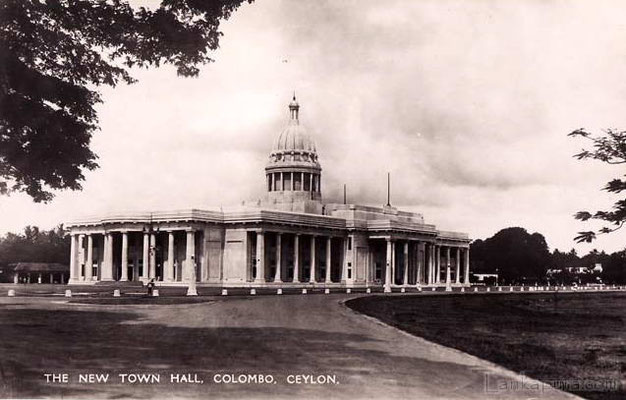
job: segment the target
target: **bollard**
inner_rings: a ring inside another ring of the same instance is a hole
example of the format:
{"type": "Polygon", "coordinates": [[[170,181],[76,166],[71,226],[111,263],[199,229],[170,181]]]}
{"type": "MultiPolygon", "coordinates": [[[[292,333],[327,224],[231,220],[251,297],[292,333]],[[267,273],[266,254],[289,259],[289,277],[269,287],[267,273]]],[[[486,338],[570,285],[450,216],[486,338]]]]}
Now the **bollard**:
{"type": "Polygon", "coordinates": [[[223,296],[227,296],[228,294],[228,293],[227,289],[222,289],[221,294],[223,296]]]}
{"type": "Polygon", "coordinates": [[[115,289],[113,292],[113,297],[120,297],[121,295],[120,291],[119,289],[115,289]]]}
{"type": "Polygon", "coordinates": [[[302,289],[302,294],[307,294],[307,289],[305,288],[302,289]]]}
{"type": "Polygon", "coordinates": [[[157,289],[153,289],[153,291],[152,296],[155,297],[159,297],[159,290],[157,289]]]}
{"type": "Polygon", "coordinates": [[[400,292],[403,293],[407,292],[406,291],[404,287],[402,287],[400,292]]]}
{"type": "Polygon", "coordinates": [[[8,297],[14,297],[15,295],[15,290],[13,289],[9,289],[8,292],[8,297]]]}
{"type": "Polygon", "coordinates": [[[366,293],[371,293],[371,288],[367,287],[366,289],[366,293]]]}
{"type": "Polygon", "coordinates": [[[328,288],[326,288],[324,292],[324,294],[330,294],[330,289],[328,288]]]}
{"type": "Polygon", "coordinates": [[[276,294],[278,295],[282,295],[283,293],[282,288],[278,288],[276,294]]]}
{"type": "Polygon", "coordinates": [[[347,294],[350,294],[351,292],[351,288],[347,288],[346,291],[347,294]]]}
{"type": "Polygon", "coordinates": [[[67,289],[66,291],[65,289],[65,297],[72,297],[72,293],[71,290],[67,289]]]}
{"type": "Polygon", "coordinates": [[[256,289],[252,288],[251,290],[250,288],[250,295],[256,295],[256,289]]]}

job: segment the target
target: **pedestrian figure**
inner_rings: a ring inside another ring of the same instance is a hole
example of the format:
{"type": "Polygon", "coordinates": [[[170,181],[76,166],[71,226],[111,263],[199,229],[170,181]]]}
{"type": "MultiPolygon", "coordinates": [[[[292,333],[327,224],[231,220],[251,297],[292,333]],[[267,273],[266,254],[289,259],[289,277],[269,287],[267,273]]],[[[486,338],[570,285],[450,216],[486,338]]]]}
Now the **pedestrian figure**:
{"type": "Polygon", "coordinates": [[[154,280],[154,278],[150,280],[147,285],[148,295],[148,296],[152,296],[153,293],[153,289],[155,285],[154,280]]]}

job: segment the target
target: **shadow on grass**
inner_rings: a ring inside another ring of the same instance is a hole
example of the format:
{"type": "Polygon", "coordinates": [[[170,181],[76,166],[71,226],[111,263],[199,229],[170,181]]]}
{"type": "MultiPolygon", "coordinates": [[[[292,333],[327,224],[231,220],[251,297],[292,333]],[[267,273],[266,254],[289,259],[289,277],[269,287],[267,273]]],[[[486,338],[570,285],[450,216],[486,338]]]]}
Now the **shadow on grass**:
{"type": "Polygon", "coordinates": [[[359,298],[345,302],[348,307],[418,336],[478,356],[534,378],[547,381],[558,380],[570,381],[607,379],[618,383],[617,390],[591,392],[570,390],[576,394],[595,399],[623,399],[626,395],[624,376],[626,369],[626,317],[623,311],[626,307],[626,293],[600,293],[562,294],[504,294],[434,297],[407,296],[403,297],[376,296],[359,298]]]}
{"type": "Polygon", "coordinates": [[[254,328],[200,328],[174,327],[143,321],[136,323],[142,315],[131,312],[114,311],[49,310],[44,307],[40,309],[0,309],[0,398],[72,397],[143,398],[181,396],[202,397],[208,395],[269,397],[298,395],[309,397],[334,396],[348,393],[353,397],[362,397],[364,385],[373,382],[392,382],[398,389],[432,385],[435,393],[450,393],[458,388],[436,387],[442,381],[438,371],[444,370],[467,378],[458,385],[482,391],[483,381],[465,367],[451,363],[438,363],[416,357],[392,355],[384,352],[364,349],[366,343],[374,340],[366,334],[346,334],[312,330],[264,327],[254,328]],[[117,373],[162,373],[162,382],[168,382],[171,372],[196,373],[207,382],[203,385],[122,385],[117,378],[117,373]],[[209,382],[214,373],[251,373],[274,374],[278,385],[217,385],[209,382]],[[288,374],[335,374],[340,383],[338,387],[302,386],[286,385],[285,380],[288,374]],[[106,385],[82,385],[77,383],[79,373],[109,373],[116,378],[106,385]],[[71,382],[67,385],[46,383],[43,373],[69,373],[71,382]]]}

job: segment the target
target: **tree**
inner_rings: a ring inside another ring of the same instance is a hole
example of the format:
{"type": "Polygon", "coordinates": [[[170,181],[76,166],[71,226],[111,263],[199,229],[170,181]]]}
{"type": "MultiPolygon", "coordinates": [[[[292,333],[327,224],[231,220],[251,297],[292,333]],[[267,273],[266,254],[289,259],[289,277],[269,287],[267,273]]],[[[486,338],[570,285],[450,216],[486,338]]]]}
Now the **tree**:
{"type": "MultiPolygon", "coordinates": [[[[568,136],[581,137],[591,141],[593,148],[592,150],[583,150],[574,156],[580,160],[589,159],[598,160],[613,165],[626,164],[626,131],[606,130],[604,136],[593,136],[581,128],[570,133],[568,136]]],[[[611,210],[601,210],[593,213],[588,211],[580,211],[575,214],[575,218],[584,221],[592,219],[604,221],[608,224],[597,231],[585,231],[579,232],[575,239],[578,242],[592,242],[597,236],[597,234],[605,234],[613,232],[623,227],[626,222],[626,198],[616,201],[611,210]]],[[[620,193],[626,189],[626,180],[617,178],[608,182],[602,189],[612,193],[620,193]]]]}
{"type": "Polygon", "coordinates": [[[544,236],[538,233],[528,233],[525,229],[518,227],[512,227],[501,230],[492,237],[480,242],[476,241],[470,249],[470,257],[473,257],[473,263],[481,265],[481,272],[490,273],[498,273],[502,282],[518,282],[525,278],[534,279],[541,279],[545,277],[550,255],[544,236]]]}
{"type": "Polygon", "coordinates": [[[84,179],[83,171],[97,169],[96,156],[89,147],[92,135],[99,127],[94,105],[102,101],[97,88],[102,85],[115,86],[120,82],[135,83],[130,73],[131,66],[146,67],[170,64],[176,67],[179,76],[198,76],[200,65],[212,61],[207,52],[217,48],[222,34],[219,30],[220,21],[228,18],[245,0],[162,0],[159,7],[153,10],[131,7],[126,0],[2,0],[0,4],[0,195],[23,190],[37,202],[52,200],[53,194],[50,190],[68,189],[79,190],[84,179]]]}
{"type": "Polygon", "coordinates": [[[7,267],[10,263],[25,262],[41,262],[69,264],[70,246],[70,237],[66,235],[61,224],[58,227],[49,231],[42,231],[37,227],[26,226],[22,234],[8,233],[3,237],[0,237],[0,267],[7,267]]]}

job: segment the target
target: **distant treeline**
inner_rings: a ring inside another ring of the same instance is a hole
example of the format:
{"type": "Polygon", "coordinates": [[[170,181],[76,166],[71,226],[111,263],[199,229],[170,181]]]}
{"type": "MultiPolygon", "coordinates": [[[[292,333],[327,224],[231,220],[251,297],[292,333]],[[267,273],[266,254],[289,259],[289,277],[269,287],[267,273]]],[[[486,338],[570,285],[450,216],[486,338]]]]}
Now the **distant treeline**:
{"type": "Polygon", "coordinates": [[[65,265],[69,265],[70,257],[70,237],[65,235],[62,225],[50,230],[41,230],[35,226],[27,226],[22,233],[8,233],[0,238],[0,268],[5,272],[10,264],[20,262],[33,262],[60,263],[65,265]]]}
{"type": "Polygon", "coordinates": [[[565,253],[556,249],[550,253],[544,236],[539,233],[529,233],[524,228],[512,227],[501,230],[493,236],[484,240],[476,240],[470,244],[470,257],[471,269],[473,273],[499,274],[499,283],[547,282],[570,284],[574,282],[585,283],[597,282],[599,277],[602,283],[626,283],[626,250],[619,251],[611,254],[594,250],[582,257],[578,256],[575,250],[565,253]],[[602,272],[579,273],[573,269],[580,268],[591,268],[599,262],[602,266],[602,272]]]}

